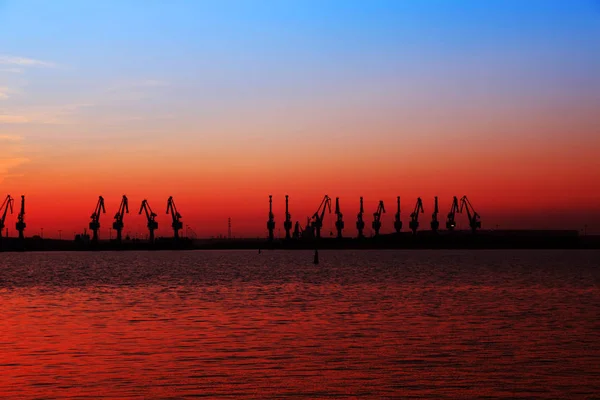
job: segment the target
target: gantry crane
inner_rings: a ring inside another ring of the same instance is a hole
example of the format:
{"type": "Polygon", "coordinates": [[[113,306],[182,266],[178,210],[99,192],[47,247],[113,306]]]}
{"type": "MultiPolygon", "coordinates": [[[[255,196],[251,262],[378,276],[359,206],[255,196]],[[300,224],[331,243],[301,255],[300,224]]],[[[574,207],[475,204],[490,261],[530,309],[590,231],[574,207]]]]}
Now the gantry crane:
{"type": "Polygon", "coordinates": [[[128,204],[128,198],[123,194],[119,208],[117,212],[114,217],[113,228],[116,232],[116,241],[121,244],[122,238],[122,231],[124,226],[123,219],[125,213],[129,213],[128,204]]]}
{"type": "Polygon", "coordinates": [[[409,224],[410,229],[412,230],[413,234],[416,234],[416,232],[419,226],[419,223],[418,219],[419,217],[419,213],[424,213],[424,211],[421,198],[418,198],[413,212],[410,214],[411,220],[409,224]]]}
{"type": "Polygon", "coordinates": [[[339,197],[336,197],[336,201],[335,212],[336,216],[337,216],[335,224],[337,232],[337,238],[342,238],[342,231],[344,228],[343,214],[341,212],[339,204],[339,197]]]}
{"type": "Polygon", "coordinates": [[[94,211],[91,216],[92,221],[88,224],[93,233],[92,242],[95,243],[98,241],[98,231],[100,227],[100,217],[101,213],[105,213],[104,200],[102,196],[99,197],[97,204],[94,211]]]}
{"type": "Polygon", "coordinates": [[[25,196],[21,194],[21,207],[19,213],[17,217],[17,221],[15,225],[16,229],[19,233],[19,240],[24,240],[24,230],[26,227],[26,223],[24,222],[25,208],[25,196]]]}
{"type": "Polygon", "coordinates": [[[447,216],[446,226],[447,230],[452,231],[455,229],[456,225],[455,218],[455,214],[460,212],[458,200],[456,196],[454,196],[450,211],[447,216]]]}
{"type": "Polygon", "coordinates": [[[381,227],[381,214],[386,212],[385,211],[384,204],[382,200],[380,200],[376,211],[373,215],[374,219],[372,223],[372,228],[373,228],[375,232],[375,236],[379,236],[379,231],[381,227]]]}
{"type": "Polygon", "coordinates": [[[365,224],[363,218],[364,211],[363,202],[363,197],[360,197],[360,205],[359,212],[357,215],[357,220],[356,225],[358,233],[358,238],[364,238],[363,229],[364,231],[365,224]]]}
{"type": "Polygon", "coordinates": [[[463,208],[466,208],[467,215],[469,220],[469,224],[474,234],[478,228],[481,228],[480,216],[474,209],[472,205],[468,199],[466,195],[461,198],[461,204],[460,211],[462,212],[463,208]]]}
{"type": "Polygon", "coordinates": [[[286,232],[286,240],[289,240],[291,237],[290,230],[291,232],[292,224],[291,215],[289,212],[288,204],[289,198],[288,194],[285,197],[286,210],[285,208],[285,215],[284,228],[286,232]]]}
{"type": "Polygon", "coordinates": [[[144,210],[147,220],[147,227],[149,231],[149,239],[150,243],[154,243],[154,232],[158,227],[158,223],[154,220],[157,214],[153,212],[147,200],[143,199],[139,212],[140,215],[144,210]]]}
{"type": "Polygon", "coordinates": [[[174,232],[174,238],[175,240],[179,239],[179,230],[181,230],[183,226],[182,222],[180,220],[182,217],[177,210],[174,200],[172,196],[170,196],[167,203],[166,214],[171,214],[172,218],[172,228],[174,232]]]}
{"type": "Polygon", "coordinates": [[[267,222],[267,228],[269,232],[269,241],[273,241],[274,237],[274,232],[275,226],[274,215],[272,211],[272,195],[269,195],[269,218],[267,222]]]}
{"type": "Polygon", "coordinates": [[[327,209],[331,214],[331,198],[327,195],[325,195],[319,207],[312,217],[311,226],[314,230],[316,239],[320,239],[320,233],[323,223],[324,216],[327,209]]]}
{"type": "Polygon", "coordinates": [[[434,198],[434,211],[432,214],[431,228],[434,233],[437,233],[439,226],[438,215],[439,211],[438,206],[438,198],[436,195],[434,198]]]}
{"type": "Polygon", "coordinates": [[[12,215],[13,211],[13,207],[14,199],[9,195],[8,194],[0,207],[0,244],[4,233],[5,221],[8,212],[9,210],[12,215]]]}
{"type": "Polygon", "coordinates": [[[397,196],[397,211],[395,215],[394,227],[396,231],[396,233],[400,233],[403,224],[400,218],[400,196],[397,196]]]}

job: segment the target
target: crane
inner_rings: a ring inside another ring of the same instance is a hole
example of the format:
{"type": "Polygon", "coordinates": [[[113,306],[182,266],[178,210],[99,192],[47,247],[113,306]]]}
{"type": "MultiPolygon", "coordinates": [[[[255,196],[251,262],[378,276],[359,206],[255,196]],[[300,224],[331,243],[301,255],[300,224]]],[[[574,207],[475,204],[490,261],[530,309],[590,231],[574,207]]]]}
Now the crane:
{"type": "Polygon", "coordinates": [[[181,230],[183,226],[182,222],[180,220],[182,216],[180,214],[177,210],[174,200],[172,196],[170,196],[167,203],[166,214],[171,214],[172,218],[172,226],[174,233],[174,238],[175,240],[179,239],[179,230],[181,230]]]}
{"type": "Polygon", "coordinates": [[[337,231],[337,238],[342,238],[342,231],[344,228],[343,214],[341,212],[339,204],[339,197],[336,197],[336,200],[335,213],[337,217],[335,224],[337,231]]]}
{"type": "Polygon", "coordinates": [[[461,203],[460,212],[462,212],[463,208],[466,208],[467,215],[469,220],[469,224],[474,234],[478,228],[481,228],[480,216],[474,209],[472,205],[468,199],[466,195],[461,198],[461,203]]]}
{"type": "Polygon", "coordinates": [[[296,221],[293,234],[293,238],[295,239],[299,239],[303,234],[303,229],[302,229],[300,224],[299,221],[296,221]]]}
{"type": "Polygon", "coordinates": [[[9,195],[8,194],[0,207],[0,243],[1,241],[5,225],[5,221],[8,210],[12,215],[13,211],[13,207],[14,199],[9,195]]]}
{"type": "Polygon", "coordinates": [[[267,228],[269,232],[269,241],[273,241],[274,237],[274,232],[275,226],[274,215],[272,211],[272,195],[269,195],[269,218],[267,222],[267,228]]]}
{"type": "Polygon", "coordinates": [[[319,239],[325,213],[328,208],[330,214],[331,212],[331,198],[327,195],[325,195],[319,207],[312,217],[311,227],[315,230],[316,238],[319,239]]]}
{"type": "Polygon", "coordinates": [[[291,214],[289,212],[288,205],[289,197],[287,194],[285,197],[286,206],[285,215],[284,228],[286,232],[286,240],[289,240],[291,237],[290,233],[292,226],[291,214]]]}
{"type": "Polygon", "coordinates": [[[25,206],[25,196],[21,194],[21,206],[20,211],[17,217],[17,221],[15,225],[16,229],[19,233],[19,238],[20,240],[24,240],[24,230],[26,226],[26,223],[24,222],[25,206]]]}
{"type": "Polygon", "coordinates": [[[403,224],[400,218],[400,196],[397,196],[397,211],[395,215],[394,227],[396,231],[396,233],[400,233],[403,224]]]}
{"type": "Polygon", "coordinates": [[[358,232],[358,238],[364,238],[363,229],[364,231],[365,224],[363,218],[364,211],[363,202],[363,197],[360,197],[360,207],[359,212],[357,215],[357,220],[356,225],[358,232]]]}
{"type": "Polygon", "coordinates": [[[147,225],[149,232],[149,240],[151,244],[154,240],[154,232],[158,227],[158,223],[154,220],[157,214],[153,212],[147,200],[143,199],[139,212],[140,215],[144,211],[147,218],[147,225]]]}
{"type": "Polygon", "coordinates": [[[419,197],[417,200],[414,210],[410,215],[411,219],[410,223],[409,224],[410,229],[414,232],[412,233],[415,234],[419,226],[418,217],[419,217],[419,213],[424,213],[424,211],[421,198],[419,197]]]}
{"type": "Polygon", "coordinates": [[[95,209],[91,216],[92,221],[88,224],[93,233],[92,242],[95,243],[98,241],[98,231],[100,227],[100,217],[101,213],[105,213],[104,200],[100,195],[95,209]]]}
{"type": "Polygon", "coordinates": [[[385,211],[384,204],[382,200],[380,200],[376,211],[373,215],[374,219],[372,223],[372,228],[373,228],[375,232],[375,236],[379,236],[379,231],[381,227],[381,214],[386,212],[385,211]]]}
{"type": "Polygon", "coordinates": [[[129,213],[128,202],[128,198],[123,194],[121,203],[117,212],[114,217],[113,227],[116,231],[117,234],[116,239],[118,243],[121,243],[122,237],[122,232],[124,225],[123,221],[124,213],[129,213]]]}
{"type": "Polygon", "coordinates": [[[450,231],[454,230],[456,226],[455,218],[455,214],[460,212],[458,200],[456,196],[454,196],[450,211],[447,216],[446,228],[450,231]]]}
{"type": "Polygon", "coordinates": [[[437,231],[439,227],[438,215],[439,211],[438,206],[438,198],[439,197],[435,196],[434,201],[434,211],[432,214],[431,228],[434,233],[437,233],[437,231]]]}

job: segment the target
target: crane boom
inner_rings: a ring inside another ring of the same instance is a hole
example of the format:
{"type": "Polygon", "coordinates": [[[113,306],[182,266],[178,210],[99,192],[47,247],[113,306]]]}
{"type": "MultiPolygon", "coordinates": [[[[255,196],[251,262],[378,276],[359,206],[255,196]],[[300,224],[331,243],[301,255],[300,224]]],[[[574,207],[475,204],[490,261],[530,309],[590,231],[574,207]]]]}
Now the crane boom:
{"type": "Polygon", "coordinates": [[[337,238],[341,239],[342,237],[342,231],[344,228],[343,214],[342,214],[339,203],[339,197],[336,197],[336,202],[335,211],[336,217],[337,215],[335,226],[336,226],[337,234],[337,238]]]}
{"type": "Polygon", "coordinates": [[[171,213],[172,219],[172,226],[174,233],[174,238],[175,240],[179,239],[179,230],[181,230],[183,225],[180,220],[182,216],[180,214],[177,210],[174,200],[171,195],[168,199],[166,212],[167,214],[171,213]]]}
{"type": "Polygon", "coordinates": [[[325,195],[319,206],[317,210],[313,215],[312,219],[311,226],[315,231],[317,240],[321,237],[320,233],[323,223],[324,216],[327,209],[331,214],[331,198],[327,195],[325,195]]]}
{"type": "Polygon", "coordinates": [[[286,240],[289,240],[291,237],[290,230],[291,232],[292,224],[291,215],[289,212],[288,204],[289,200],[289,196],[287,195],[286,194],[285,199],[286,204],[285,215],[284,228],[286,232],[286,240]]]}
{"type": "Polygon", "coordinates": [[[114,217],[113,228],[117,233],[116,241],[121,244],[122,238],[122,231],[124,226],[123,219],[125,213],[129,213],[128,203],[128,199],[126,195],[123,195],[119,208],[117,212],[114,217]]]}
{"type": "Polygon", "coordinates": [[[8,194],[0,207],[0,243],[4,233],[5,221],[7,213],[10,211],[10,214],[14,213],[13,212],[13,206],[14,200],[11,196],[12,195],[8,194]]]}
{"type": "Polygon", "coordinates": [[[363,202],[363,197],[360,197],[360,205],[359,212],[357,215],[357,220],[356,225],[358,233],[358,238],[364,238],[363,229],[364,231],[365,224],[363,218],[364,211],[363,202]]]}
{"type": "Polygon", "coordinates": [[[158,224],[155,220],[157,214],[153,212],[147,200],[145,199],[141,202],[141,206],[138,214],[142,214],[142,211],[144,211],[147,219],[147,227],[149,231],[149,239],[150,243],[154,243],[154,231],[158,228],[158,224]]]}
{"type": "Polygon", "coordinates": [[[454,196],[450,211],[447,216],[446,227],[449,231],[453,231],[456,227],[455,216],[456,213],[461,213],[460,209],[459,208],[458,197],[454,196]]]}
{"type": "Polygon", "coordinates": [[[438,215],[439,211],[438,206],[438,198],[436,195],[434,198],[434,211],[432,214],[431,228],[434,233],[437,233],[439,226],[438,215]]]}
{"type": "Polygon", "coordinates": [[[273,241],[274,237],[274,232],[275,226],[274,215],[272,209],[272,195],[269,195],[269,218],[267,222],[267,228],[269,232],[269,241],[273,241]]]}
{"type": "Polygon", "coordinates": [[[20,211],[17,217],[17,221],[15,225],[16,229],[19,233],[19,239],[22,240],[24,239],[24,230],[26,226],[26,223],[24,222],[25,208],[25,196],[21,194],[21,204],[20,211]]]}
{"type": "Polygon", "coordinates": [[[100,195],[94,211],[90,217],[92,221],[88,224],[93,233],[92,242],[95,243],[98,241],[98,231],[100,227],[100,217],[102,213],[105,213],[104,198],[100,195]]]}
{"type": "Polygon", "coordinates": [[[410,214],[411,220],[409,224],[410,229],[412,230],[413,234],[416,234],[416,232],[419,226],[419,220],[418,222],[419,214],[420,213],[424,213],[424,211],[422,203],[422,199],[419,197],[417,200],[415,207],[412,213],[410,214]]]}
{"type": "Polygon", "coordinates": [[[481,223],[479,214],[475,210],[466,195],[461,198],[460,212],[462,212],[463,208],[466,209],[467,215],[469,220],[469,224],[474,234],[478,228],[481,228],[481,223]]]}
{"type": "Polygon", "coordinates": [[[379,231],[381,227],[381,213],[385,213],[384,202],[380,200],[376,211],[373,215],[374,219],[372,224],[372,228],[373,228],[375,232],[375,236],[379,236],[379,231]]]}

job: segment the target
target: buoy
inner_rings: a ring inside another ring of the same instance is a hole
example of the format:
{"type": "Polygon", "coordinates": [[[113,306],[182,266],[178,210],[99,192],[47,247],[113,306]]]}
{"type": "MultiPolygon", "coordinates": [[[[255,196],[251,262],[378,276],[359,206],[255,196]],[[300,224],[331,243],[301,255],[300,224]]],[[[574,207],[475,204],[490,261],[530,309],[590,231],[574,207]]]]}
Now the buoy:
{"type": "Polygon", "coordinates": [[[258,252],[260,254],[261,254],[261,250],[259,247],[258,252]]]}
{"type": "Polygon", "coordinates": [[[319,264],[319,259],[318,250],[315,250],[314,257],[314,261],[313,261],[315,265],[318,264],[319,264]]]}

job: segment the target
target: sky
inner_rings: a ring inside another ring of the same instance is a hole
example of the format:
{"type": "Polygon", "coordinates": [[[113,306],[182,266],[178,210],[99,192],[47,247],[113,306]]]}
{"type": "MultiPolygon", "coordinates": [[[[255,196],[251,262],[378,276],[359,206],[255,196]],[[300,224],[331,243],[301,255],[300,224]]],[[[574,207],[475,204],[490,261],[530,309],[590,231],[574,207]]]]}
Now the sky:
{"type": "MultiPolygon", "coordinates": [[[[481,216],[483,228],[585,229],[600,234],[600,0],[380,1],[152,1],[0,0],[0,197],[26,195],[26,236],[44,232],[44,237],[70,237],[86,228],[99,195],[105,197],[107,213],[101,217],[101,237],[107,237],[123,193],[129,197],[131,211],[125,218],[125,233],[145,235],[145,218],[137,213],[144,198],[158,214],[159,235],[170,234],[170,217],[165,213],[167,198],[173,195],[184,223],[201,238],[227,233],[227,218],[231,218],[233,236],[265,236],[269,194],[273,194],[277,235],[283,231],[285,193],[290,195],[291,219],[303,222],[314,213],[324,195],[339,197],[348,235],[353,235],[360,195],[364,197],[367,227],[380,199],[387,205],[381,233],[392,232],[396,196],[400,196],[405,227],[418,196],[424,200],[423,227],[429,226],[434,196],[439,196],[442,222],[454,196],[467,195],[481,216]]],[[[5,219],[11,237],[15,235],[16,211],[5,219]]],[[[333,214],[325,219],[324,230],[334,230],[333,214]]],[[[466,215],[460,215],[458,227],[467,228],[466,215]]]]}

